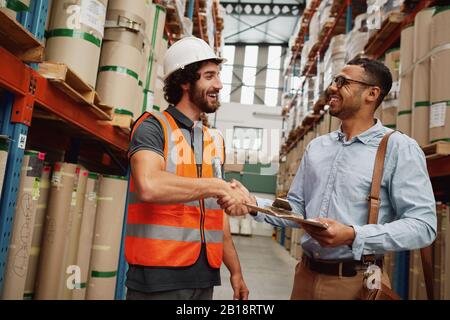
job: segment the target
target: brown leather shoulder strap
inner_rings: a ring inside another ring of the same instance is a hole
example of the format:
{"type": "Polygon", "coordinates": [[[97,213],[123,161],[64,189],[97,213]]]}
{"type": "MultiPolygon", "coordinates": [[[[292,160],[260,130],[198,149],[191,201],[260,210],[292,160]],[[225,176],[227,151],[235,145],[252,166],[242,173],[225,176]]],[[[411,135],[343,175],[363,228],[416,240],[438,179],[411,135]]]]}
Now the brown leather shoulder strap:
{"type": "Polygon", "coordinates": [[[372,179],[371,191],[369,197],[369,207],[368,224],[378,224],[378,216],[380,204],[380,197],[381,182],[383,174],[387,146],[389,138],[395,131],[392,131],[384,136],[378,148],[376,156],[372,179]]]}
{"type": "MultiPolygon", "coordinates": [[[[392,131],[384,136],[379,146],[376,156],[372,179],[371,191],[369,197],[369,207],[368,224],[377,224],[380,204],[380,197],[381,182],[384,169],[384,165],[389,137],[396,131],[392,131]]],[[[432,250],[432,246],[421,249],[421,254],[422,266],[424,274],[424,277],[428,299],[433,299],[434,294],[433,283],[433,269],[432,250]]]]}

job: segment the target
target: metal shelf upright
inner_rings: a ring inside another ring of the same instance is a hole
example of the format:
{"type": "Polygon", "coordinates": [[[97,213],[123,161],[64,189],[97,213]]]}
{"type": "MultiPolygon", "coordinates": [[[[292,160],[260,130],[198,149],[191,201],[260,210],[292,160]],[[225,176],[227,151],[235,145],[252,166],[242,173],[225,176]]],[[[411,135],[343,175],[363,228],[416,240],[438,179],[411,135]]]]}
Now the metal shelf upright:
{"type": "MultiPolygon", "coordinates": [[[[6,93],[4,99],[0,103],[1,134],[8,136],[11,141],[9,149],[2,194],[0,200],[0,292],[2,291],[3,285],[3,280],[8,254],[8,249],[13,223],[14,214],[22,164],[28,132],[29,121],[31,121],[32,106],[33,101],[28,98],[34,94],[34,85],[28,85],[24,97],[16,96],[12,93],[6,93]],[[18,115],[17,107],[24,104],[31,111],[27,114],[18,115]]],[[[48,12],[48,1],[44,0],[33,0],[30,7],[30,11],[26,13],[22,13],[18,15],[18,21],[26,27],[37,39],[42,40],[44,33],[46,20],[48,12]]],[[[18,82],[27,85],[27,81],[30,74],[20,74],[12,75],[11,82],[18,82]]],[[[31,80],[29,84],[34,83],[31,80]]],[[[37,68],[33,64],[32,67],[37,68]]]]}

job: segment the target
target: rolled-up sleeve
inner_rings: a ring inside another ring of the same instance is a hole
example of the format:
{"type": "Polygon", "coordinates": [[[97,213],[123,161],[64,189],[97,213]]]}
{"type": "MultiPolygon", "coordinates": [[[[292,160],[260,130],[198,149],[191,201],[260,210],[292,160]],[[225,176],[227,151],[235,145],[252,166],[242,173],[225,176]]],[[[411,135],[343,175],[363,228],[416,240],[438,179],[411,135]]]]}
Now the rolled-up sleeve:
{"type": "Polygon", "coordinates": [[[356,235],[352,247],[354,258],[359,261],[362,255],[371,254],[382,254],[386,251],[398,251],[418,249],[430,245],[434,240],[436,236],[437,222],[435,201],[424,154],[417,144],[409,143],[398,148],[395,159],[392,163],[392,174],[389,180],[389,189],[390,199],[395,215],[395,221],[381,225],[382,224],[363,225],[365,226],[352,225],[356,235]]]}

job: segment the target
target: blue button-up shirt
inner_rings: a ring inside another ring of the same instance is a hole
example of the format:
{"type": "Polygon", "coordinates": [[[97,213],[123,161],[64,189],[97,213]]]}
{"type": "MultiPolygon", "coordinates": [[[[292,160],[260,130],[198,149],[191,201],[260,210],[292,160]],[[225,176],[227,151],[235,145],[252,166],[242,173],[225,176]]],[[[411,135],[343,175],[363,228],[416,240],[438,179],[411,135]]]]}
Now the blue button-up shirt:
{"type": "MultiPolygon", "coordinates": [[[[414,140],[403,134],[396,132],[389,138],[380,195],[381,203],[377,225],[368,225],[368,203],[376,152],[383,136],[391,130],[383,126],[378,119],[375,126],[346,142],[344,133],[340,130],[316,138],[307,146],[297,173],[289,191],[287,198],[294,211],[300,213],[307,218],[326,217],[354,227],[356,236],[351,246],[341,246],[333,248],[324,248],[306,233],[300,242],[306,255],[319,259],[351,259],[360,260],[362,255],[371,254],[380,255],[387,251],[409,250],[424,247],[432,243],[436,236],[437,221],[434,195],[427,170],[424,153],[414,140]]],[[[258,213],[255,219],[279,226],[299,226],[290,221],[258,213]]],[[[259,206],[271,205],[271,201],[264,199],[256,199],[259,206]]]]}

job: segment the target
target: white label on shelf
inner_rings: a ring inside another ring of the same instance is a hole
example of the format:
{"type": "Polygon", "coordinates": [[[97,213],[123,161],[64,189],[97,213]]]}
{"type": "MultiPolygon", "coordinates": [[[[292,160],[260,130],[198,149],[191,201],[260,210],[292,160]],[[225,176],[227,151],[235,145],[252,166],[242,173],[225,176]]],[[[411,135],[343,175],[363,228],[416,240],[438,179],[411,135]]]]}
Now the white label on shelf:
{"type": "Polygon", "coordinates": [[[430,117],[430,128],[440,127],[445,125],[447,102],[439,102],[441,103],[436,103],[431,106],[430,117]]]}
{"type": "Polygon", "coordinates": [[[27,136],[23,134],[20,134],[18,144],[18,148],[19,148],[24,150],[26,145],[27,136]]]}
{"type": "Polygon", "coordinates": [[[104,28],[106,16],[106,7],[102,3],[97,0],[81,0],[81,9],[80,22],[85,25],[89,26],[97,31],[103,36],[104,32],[104,28]]]}

